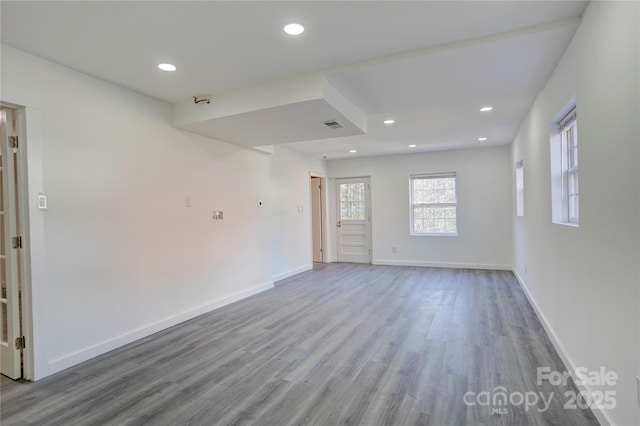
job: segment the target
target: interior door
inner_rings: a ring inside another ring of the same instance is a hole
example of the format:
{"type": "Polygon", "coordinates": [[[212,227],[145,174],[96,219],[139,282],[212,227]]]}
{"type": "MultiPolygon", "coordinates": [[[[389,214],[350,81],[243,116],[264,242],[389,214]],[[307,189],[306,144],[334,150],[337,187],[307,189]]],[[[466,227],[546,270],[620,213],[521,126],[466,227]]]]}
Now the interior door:
{"type": "Polygon", "coordinates": [[[337,179],[337,204],[338,208],[337,219],[338,262],[371,263],[371,226],[370,203],[370,186],[369,177],[359,178],[337,179]]]}
{"type": "Polygon", "coordinates": [[[317,177],[311,177],[311,197],[312,201],[311,205],[312,211],[312,232],[313,254],[313,262],[323,262],[322,233],[322,203],[321,178],[317,177]]]}
{"type": "Polygon", "coordinates": [[[20,328],[18,258],[18,241],[13,239],[17,234],[16,196],[15,173],[15,150],[9,146],[9,136],[14,135],[13,110],[2,108],[0,112],[0,154],[1,158],[0,179],[0,188],[2,193],[0,197],[0,268],[1,290],[0,307],[1,311],[0,320],[2,331],[0,337],[0,372],[4,375],[16,380],[21,377],[21,350],[16,348],[16,340],[20,335],[20,328]]]}

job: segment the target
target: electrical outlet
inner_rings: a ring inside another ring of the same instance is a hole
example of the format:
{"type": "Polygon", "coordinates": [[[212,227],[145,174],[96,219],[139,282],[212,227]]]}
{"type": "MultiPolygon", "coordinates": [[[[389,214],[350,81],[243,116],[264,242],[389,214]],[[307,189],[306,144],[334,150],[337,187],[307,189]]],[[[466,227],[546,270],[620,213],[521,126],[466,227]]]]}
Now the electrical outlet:
{"type": "Polygon", "coordinates": [[[391,247],[391,252],[393,253],[397,253],[397,247],[391,247]]]}

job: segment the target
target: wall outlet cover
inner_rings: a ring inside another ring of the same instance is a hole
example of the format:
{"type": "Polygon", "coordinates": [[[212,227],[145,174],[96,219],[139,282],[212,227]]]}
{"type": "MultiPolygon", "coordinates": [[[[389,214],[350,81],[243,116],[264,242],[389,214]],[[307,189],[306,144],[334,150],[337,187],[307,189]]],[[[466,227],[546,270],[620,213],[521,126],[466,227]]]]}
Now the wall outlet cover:
{"type": "Polygon", "coordinates": [[[224,219],[224,215],[223,211],[212,211],[211,216],[211,218],[212,222],[217,223],[222,222],[224,219]]]}

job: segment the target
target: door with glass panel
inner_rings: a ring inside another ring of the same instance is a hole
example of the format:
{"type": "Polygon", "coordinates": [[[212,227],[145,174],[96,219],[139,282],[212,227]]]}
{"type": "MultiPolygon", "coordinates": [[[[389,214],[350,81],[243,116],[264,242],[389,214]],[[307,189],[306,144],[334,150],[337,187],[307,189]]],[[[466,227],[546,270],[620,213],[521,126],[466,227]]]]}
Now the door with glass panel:
{"type": "Polygon", "coordinates": [[[338,262],[371,263],[371,226],[370,203],[370,183],[368,177],[360,178],[337,179],[337,222],[338,262]]]}
{"type": "Polygon", "coordinates": [[[21,241],[18,237],[16,189],[16,149],[12,148],[17,138],[15,134],[14,110],[2,107],[0,111],[0,155],[1,159],[0,178],[0,268],[1,290],[0,307],[1,311],[0,320],[1,325],[0,344],[0,373],[13,379],[21,378],[21,345],[16,342],[20,335],[19,284],[18,258],[21,241]]]}

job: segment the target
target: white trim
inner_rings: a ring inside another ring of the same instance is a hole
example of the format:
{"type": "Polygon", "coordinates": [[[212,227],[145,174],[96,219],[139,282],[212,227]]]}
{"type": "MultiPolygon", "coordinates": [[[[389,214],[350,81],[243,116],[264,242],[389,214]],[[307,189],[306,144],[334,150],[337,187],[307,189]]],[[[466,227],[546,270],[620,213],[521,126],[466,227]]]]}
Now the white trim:
{"type": "Polygon", "coordinates": [[[20,232],[23,239],[23,256],[20,267],[22,272],[22,334],[27,342],[23,354],[23,378],[33,381],[48,375],[47,366],[47,321],[41,321],[40,317],[43,312],[44,294],[47,287],[43,217],[37,208],[37,196],[42,192],[42,152],[41,115],[37,98],[10,88],[3,88],[1,103],[16,110],[18,121],[18,136],[20,137],[18,170],[18,194],[19,214],[21,226],[20,232]]]}
{"type": "Polygon", "coordinates": [[[83,349],[52,361],[48,365],[50,375],[60,371],[145,337],[217,309],[240,300],[273,288],[273,282],[268,282],[263,284],[247,289],[182,312],[140,328],[83,349]]]}
{"type": "Polygon", "coordinates": [[[400,266],[407,266],[428,267],[443,268],[466,269],[500,270],[506,270],[511,271],[512,269],[511,265],[489,264],[463,263],[453,262],[435,262],[425,261],[403,260],[379,259],[374,259],[372,264],[377,265],[400,266]]]}
{"type": "Polygon", "coordinates": [[[440,236],[449,237],[456,237],[460,235],[457,232],[453,233],[454,232],[448,233],[443,232],[441,233],[418,233],[411,231],[409,236],[424,237],[442,237],[440,236]]]}
{"type": "MultiPolygon", "coordinates": [[[[584,384],[580,381],[575,380],[574,373],[577,368],[564,346],[557,335],[533,297],[515,267],[512,267],[512,271],[524,293],[540,321],[556,351],[560,357],[566,369],[572,376],[577,387],[580,391],[584,391],[591,395],[593,391],[590,386],[584,384]]],[[[615,423],[606,410],[592,409],[591,410],[601,425],[615,425],[615,423]]]]}
{"type": "Polygon", "coordinates": [[[281,280],[285,279],[303,272],[313,269],[313,264],[309,264],[281,273],[277,274],[272,277],[272,279],[274,283],[281,280]]]}
{"type": "Polygon", "coordinates": [[[321,187],[320,194],[322,201],[321,212],[321,220],[322,224],[321,229],[321,235],[322,257],[323,263],[328,262],[329,255],[328,232],[329,207],[328,192],[328,178],[326,174],[309,171],[309,209],[311,238],[311,257],[310,262],[314,262],[313,255],[314,257],[313,248],[313,208],[311,184],[311,178],[314,177],[319,178],[321,187]]]}

